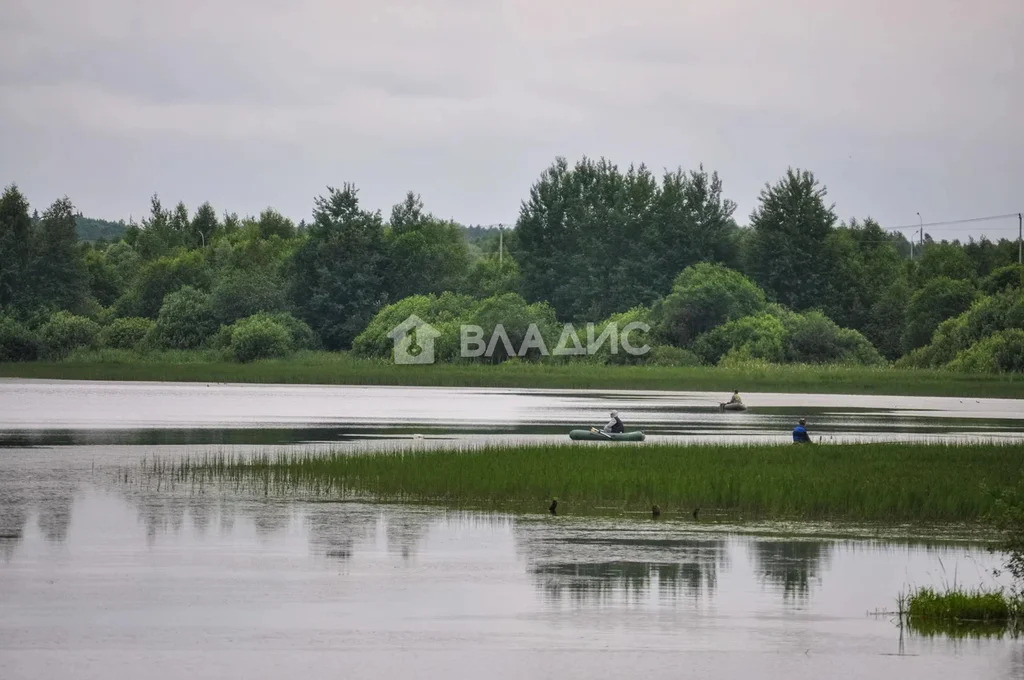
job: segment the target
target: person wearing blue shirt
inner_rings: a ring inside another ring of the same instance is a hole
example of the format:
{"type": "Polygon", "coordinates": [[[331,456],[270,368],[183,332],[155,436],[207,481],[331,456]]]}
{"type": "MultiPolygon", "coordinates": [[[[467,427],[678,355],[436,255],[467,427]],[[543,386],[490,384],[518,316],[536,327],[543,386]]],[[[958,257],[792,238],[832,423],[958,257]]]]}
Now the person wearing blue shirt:
{"type": "Polygon", "coordinates": [[[798,425],[793,429],[793,443],[812,443],[805,427],[806,423],[805,419],[801,418],[798,425]]]}

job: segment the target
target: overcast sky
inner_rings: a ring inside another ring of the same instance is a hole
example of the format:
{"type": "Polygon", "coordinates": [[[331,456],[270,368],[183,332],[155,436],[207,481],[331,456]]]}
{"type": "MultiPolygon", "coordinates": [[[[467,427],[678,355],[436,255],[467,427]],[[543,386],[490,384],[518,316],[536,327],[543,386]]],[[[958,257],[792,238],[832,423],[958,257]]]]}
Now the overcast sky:
{"type": "MultiPolygon", "coordinates": [[[[960,218],[1024,211],[1024,3],[1019,0],[702,0],[401,0],[4,0],[0,5],[0,184],[17,183],[38,209],[66,193],[86,215],[109,218],[141,217],[155,191],[167,205],[182,200],[193,210],[202,200],[245,216],[270,205],[297,220],[310,214],[314,196],[347,181],[358,185],[364,205],[387,213],[409,188],[421,194],[428,211],[466,223],[513,223],[530,186],[555,158],[606,157],[623,167],[643,163],[656,172],[675,167],[717,169],[744,225],[763,186],[793,166],[812,170],[827,187],[840,218],[873,216],[886,226],[960,218]]],[[[971,232],[1016,238],[1015,219],[980,225],[971,232]]],[[[959,229],[932,231],[938,238],[963,234],[959,229]]]]}

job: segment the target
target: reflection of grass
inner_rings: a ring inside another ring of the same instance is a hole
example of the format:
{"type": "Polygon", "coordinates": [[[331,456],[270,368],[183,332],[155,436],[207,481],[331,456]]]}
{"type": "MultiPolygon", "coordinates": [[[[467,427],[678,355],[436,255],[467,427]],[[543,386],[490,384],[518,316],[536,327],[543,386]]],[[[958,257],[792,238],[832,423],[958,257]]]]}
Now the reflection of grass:
{"type": "Polygon", "coordinates": [[[905,444],[872,443],[805,446],[687,446],[622,444],[502,446],[465,450],[333,454],[311,453],[236,459],[217,455],[149,469],[159,478],[185,482],[226,481],[262,492],[309,493],[332,498],[359,497],[393,501],[423,501],[455,506],[533,508],[546,513],[550,499],[557,496],[559,513],[595,508],[648,511],[657,502],[666,516],[688,514],[695,508],[740,513],[745,519],[774,518],[904,521],[976,521],[993,507],[993,498],[985,489],[999,490],[1020,477],[1024,464],[1016,447],[1005,445],[905,444]]]}
{"type": "Polygon", "coordinates": [[[246,365],[222,360],[213,352],[184,352],[139,354],[128,351],[105,350],[78,353],[60,362],[0,363],[0,376],[33,378],[229,382],[435,386],[687,390],[792,392],[1017,397],[1024,388],[1024,378],[1012,375],[980,375],[929,370],[825,366],[761,366],[740,368],[690,367],[601,366],[588,363],[531,363],[517,361],[494,366],[475,364],[397,365],[389,361],[361,360],[344,353],[303,352],[286,359],[257,361],[246,365]]]}

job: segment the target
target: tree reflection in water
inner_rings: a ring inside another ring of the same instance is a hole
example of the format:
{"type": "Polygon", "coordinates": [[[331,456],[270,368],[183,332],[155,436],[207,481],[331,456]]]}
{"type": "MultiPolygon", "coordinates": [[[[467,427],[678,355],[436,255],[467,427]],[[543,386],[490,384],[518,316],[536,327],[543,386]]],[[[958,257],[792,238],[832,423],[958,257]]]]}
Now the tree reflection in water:
{"type": "Polygon", "coordinates": [[[531,524],[515,529],[517,545],[526,558],[528,571],[543,594],[549,601],[566,601],[578,605],[608,602],[621,599],[634,604],[656,593],[659,599],[668,601],[689,598],[694,601],[711,598],[717,586],[719,570],[728,567],[727,541],[723,538],[675,537],[663,530],[633,529],[571,531],[531,524]]]}
{"type": "Polygon", "coordinates": [[[768,540],[755,540],[750,543],[750,550],[756,571],[761,578],[782,591],[785,600],[806,601],[810,596],[812,580],[820,584],[820,574],[823,566],[827,566],[834,547],[832,543],[815,540],[768,540]]]}

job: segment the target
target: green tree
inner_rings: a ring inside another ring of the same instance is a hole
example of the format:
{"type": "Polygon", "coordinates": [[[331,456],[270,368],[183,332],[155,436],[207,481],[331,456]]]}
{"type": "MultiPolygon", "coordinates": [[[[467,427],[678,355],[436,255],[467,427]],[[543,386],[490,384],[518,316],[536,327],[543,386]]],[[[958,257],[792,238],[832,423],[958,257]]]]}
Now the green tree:
{"type": "Polygon", "coordinates": [[[764,309],[766,302],[764,292],[744,275],[721,265],[704,262],[687,267],[675,279],[671,293],[656,305],[653,314],[657,337],[679,347],[687,347],[695,338],[717,326],[732,320],[754,314],[764,309]]]}
{"type": "Polygon", "coordinates": [[[84,254],[85,268],[87,273],[89,290],[92,296],[103,306],[110,306],[121,294],[120,278],[114,267],[108,262],[104,251],[89,247],[84,254]]]}
{"type": "Polygon", "coordinates": [[[480,298],[484,298],[507,293],[518,293],[521,289],[522,278],[518,264],[513,258],[507,256],[503,257],[494,254],[482,257],[474,262],[470,267],[463,286],[463,291],[480,298]]]}
{"type": "Polygon", "coordinates": [[[59,309],[78,309],[88,295],[88,274],[82,251],[77,242],[75,212],[70,200],[65,197],[56,201],[46,210],[37,226],[34,241],[34,260],[31,278],[34,296],[41,304],[59,309]]]}
{"type": "Polygon", "coordinates": [[[172,257],[166,256],[145,264],[134,279],[131,285],[114,305],[119,316],[137,316],[155,318],[158,314],[166,296],[187,285],[206,290],[210,285],[210,272],[200,251],[188,251],[172,257]]]}
{"type": "Polygon", "coordinates": [[[668,291],[677,273],[698,262],[719,262],[731,267],[738,265],[738,240],[739,230],[733,219],[736,203],[723,197],[723,184],[717,173],[708,174],[701,165],[698,171],[684,172],[680,169],[664,174],[657,198],[654,219],[650,228],[645,231],[650,251],[655,254],[655,265],[647,275],[655,277],[655,288],[660,291],[668,291]]]}
{"type": "Polygon", "coordinates": [[[140,268],[142,260],[135,248],[125,241],[120,241],[110,245],[105,252],[105,259],[107,263],[114,271],[117,278],[117,289],[122,292],[132,283],[140,268]]]}
{"type": "Polygon", "coordinates": [[[260,238],[264,239],[268,239],[276,236],[283,239],[289,239],[296,235],[296,229],[294,223],[270,207],[261,212],[258,222],[258,230],[260,238]]]}
{"type": "Polygon", "coordinates": [[[977,291],[969,281],[956,280],[940,276],[929,281],[911,297],[907,310],[907,320],[902,342],[906,352],[927,344],[931,339],[934,332],[942,321],[956,316],[967,310],[977,297],[977,291]]]}
{"type": "Polygon", "coordinates": [[[25,306],[31,290],[30,271],[32,259],[32,222],[29,212],[29,204],[15,184],[6,187],[0,199],[0,311],[11,311],[25,306]]]}
{"type": "Polygon", "coordinates": [[[680,172],[666,174],[662,186],[644,165],[621,173],[615,165],[603,159],[597,162],[585,158],[571,168],[561,157],[532,186],[528,200],[523,203],[516,226],[514,253],[521,270],[523,295],[529,300],[543,300],[552,304],[564,320],[590,322],[639,304],[648,305],[663,295],[682,264],[726,256],[735,240],[730,215],[735,206],[722,198],[718,177],[701,172],[684,175],[680,172]]]}
{"type": "Polygon", "coordinates": [[[966,251],[959,244],[943,242],[939,243],[930,242],[926,245],[920,259],[917,273],[917,277],[921,285],[936,278],[943,277],[954,279],[972,280],[975,275],[975,268],[966,251]]]}
{"type": "Polygon", "coordinates": [[[747,271],[774,299],[793,309],[802,310],[817,306],[828,289],[828,272],[832,263],[828,261],[826,243],[836,221],[832,206],[825,206],[826,187],[820,185],[810,171],[787,169],[786,176],[774,185],[767,185],[761,192],[759,204],[751,214],[752,233],[748,244],[747,271]]]}
{"type": "Polygon", "coordinates": [[[356,188],[346,183],[341,190],[328,186],[328,195],[316,198],[312,224],[308,230],[308,237],[295,254],[291,266],[292,277],[291,298],[300,315],[318,334],[328,349],[347,348],[358,333],[364,329],[377,310],[387,303],[387,265],[384,226],[379,212],[371,213],[360,208],[356,188]]]}
{"type": "Polygon", "coordinates": [[[180,234],[172,229],[170,212],[164,209],[158,197],[155,193],[151,198],[151,209],[149,217],[144,219],[141,225],[130,227],[125,239],[143,259],[148,260],[167,254],[172,248],[180,243],[180,234]]]}
{"type": "Polygon", "coordinates": [[[187,240],[188,245],[192,248],[209,245],[219,228],[219,224],[216,213],[209,202],[204,202],[197,210],[195,215],[189,225],[189,236],[187,240]]]}
{"type": "Polygon", "coordinates": [[[287,306],[287,299],[284,280],[273,270],[262,268],[246,268],[225,271],[214,285],[211,292],[211,302],[215,317],[221,324],[229,324],[239,319],[251,316],[260,312],[273,312],[285,310],[287,306]]]}
{"type": "Polygon", "coordinates": [[[984,279],[981,286],[984,291],[989,294],[993,294],[1001,292],[1008,289],[1024,289],[1024,265],[1018,264],[1012,264],[996,268],[984,279]]]}
{"type": "Polygon", "coordinates": [[[415,294],[438,293],[462,288],[469,265],[468,251],[465,239],[457,225],[439,220],[423,211],[423,205],[418,195],[409,192],[403,202],[396,205],[392,209],[389,253],[391,278],[389,286],[392,299],[400,299],[415,294]]]}

